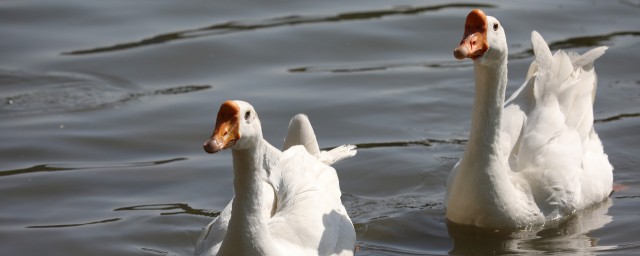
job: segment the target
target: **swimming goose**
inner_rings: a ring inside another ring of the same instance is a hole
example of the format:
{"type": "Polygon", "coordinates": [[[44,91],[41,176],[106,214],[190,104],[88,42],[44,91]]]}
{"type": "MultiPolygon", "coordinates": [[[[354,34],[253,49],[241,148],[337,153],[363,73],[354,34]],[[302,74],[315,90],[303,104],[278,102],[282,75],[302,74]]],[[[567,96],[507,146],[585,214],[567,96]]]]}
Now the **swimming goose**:
{"type": "MultiPolygon", "coordinates": [[[[337,174],[333,168],[325,164],[309,153],[304,145],[291,145],[283,153],[263,139],[260,121],[256,112],[250,104],[242,101],[225,101],[219,110],[213,135],[203,145],[207,153],[215,153],[225,149],[231,149],[233,158],[235,196],[215,220],[211,222],[201,235],[195,250],[196,256],[228,255],[353,255],[355,244],[355,230],[340,199],[341,193],[337,174]]],[[[340,151],[347,154],[333,157],[338,160],[355,155],[355,149],[340,151]]]]}
{"type": "Polygon", "coordinates": [[[529,69],[525,83],[505,102],[505,91],[507,84],[507,45],[504,28],[498,20],[476,9],[467,15],[463,40],[453,53],[457,59],[473,59],[475,78],[475,95],[469,139],[462,157],[450,173],[447,183],[446,218],[454,223],[490,228],[520,228],[543,224],[553,220],[561,220],[578,210],[604,200],[612,191],[613,170],[600,140],[593,127],[593,105],[596,89],[596,76],[593,65],[594,60],[603,55],[607,47],[598,47],[581,55],[571,52],[557,51],[553,56],[545,40],[533,30],[532,41],[535,58],[529,69]]]}

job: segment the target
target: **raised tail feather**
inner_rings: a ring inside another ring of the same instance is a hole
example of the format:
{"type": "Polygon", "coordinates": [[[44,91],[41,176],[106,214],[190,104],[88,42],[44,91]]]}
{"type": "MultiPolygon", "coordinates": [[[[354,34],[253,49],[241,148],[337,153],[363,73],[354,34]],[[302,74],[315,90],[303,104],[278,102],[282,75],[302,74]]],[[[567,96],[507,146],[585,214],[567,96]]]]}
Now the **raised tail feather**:
{"type": "Polygon", "coordinates": [[[356,146],[354,145],[344,145],[337,147],[328,151],[322,151],[318,159],[322,162],[328,165],[330,165],[334,164],[334,163],[347,158],[355,156],[357,152],[356,150],[356,146]]]}
{"type": "Polygon", "coordinates": [[[356,154],[355,145],[343,145],[328,151],[320,151],[314,131],[307,116],[303,114],[298,114],[292,118],[289,124],[288,132],[284,142],[283,150],[286,150],[295,145],[303,145],[308,152],[325,164],[330,165],[340,160],[354,156],[356,154]]]}
{"type": "Polygon", "coordinates": [[[557,103],[560,110],[564,114],[567,126],[578,131],[582,138],[586,138],[592,126],[593,120],[593,104],[597,87],[595,70],[593,68],[594,61],[605,53],[607,47],[605,46],[595,48],[581,55],[574,52],[565,52],[561,50],[552,55],[550,50],[547,44],[538,32],[533,31],[531,39],[535,55],[535,65],[537,67],[533,74],[535,81],[533,92],[536,104],[540,106],[557,103]]]}
{"type": "Polygon", "coordinates": [[[303,145],[310,154],[317,158],[320,156],[320,150],[316,138],[315,134],[308,118],[305,114],[298,114],[290,120],[287,135],[284,142],[283,150],[286,150],[293,146],[298,145],[303,145]]]}

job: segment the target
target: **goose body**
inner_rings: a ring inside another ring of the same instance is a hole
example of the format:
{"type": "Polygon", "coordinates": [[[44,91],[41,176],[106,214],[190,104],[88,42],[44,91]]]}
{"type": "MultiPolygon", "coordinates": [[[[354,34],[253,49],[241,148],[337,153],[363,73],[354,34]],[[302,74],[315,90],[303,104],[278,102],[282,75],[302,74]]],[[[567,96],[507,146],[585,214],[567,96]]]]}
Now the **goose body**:
{"type": "Polygon", "coordinates": [[[503,28],[496,18],[484,15],[481,10],[473,10],[467,17],[463,40],[454,53],[457,59],[470,58],[474,61],[476,95],[474,102],[469,140],[463,156],[450,173],[447,184],[446,217],[450,222],[487,228],[520,228],[545,224],[552,220],[560,220],[579,210],[604,200],[612,191],[612,167],[593,126],[593,105],[596,89],[596,76],[593,65],[594,60],[604,54],[606,47],[599,47],[580,55],[576,53],[560,51],[552,54],[544,39],[536,32],[532,32],[532,42],[535,58],[528,72],[525,83],[505,102],[505,91],[507,83],[507,45],[503,28]]]}
{"type": "MultiPolygon", "coordinates": [[[[355,230],[340,199],[341,193],[337,174],[334,169],[319,159],[320,153],[310,124],[304,115],[297,115],[292,122],[300,126],[290,126],[285,144],[287,148],[282,152],[263,139],[259,120],[252,106],[242,101],[227,101],[220,107],[213,136],[203,144],[206,151],[212,154],[226,148],[232,148],[234,171],[234,197],[217,218],[206,227],[199,239],[195,252],[196,256],[225,255],[353,255],[355,246],[355,230]]],[[[354,146],[343,146],[336,150],[325,152],[334,161],[355,155],[354,146]]]]}

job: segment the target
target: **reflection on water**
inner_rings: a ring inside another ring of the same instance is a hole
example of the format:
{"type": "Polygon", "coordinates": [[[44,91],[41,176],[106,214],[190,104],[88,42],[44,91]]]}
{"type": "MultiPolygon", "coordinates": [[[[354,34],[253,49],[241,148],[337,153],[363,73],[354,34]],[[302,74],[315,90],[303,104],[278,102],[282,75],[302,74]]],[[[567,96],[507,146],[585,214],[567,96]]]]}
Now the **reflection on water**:
{"type": "Polygon", "coordinates": [[[454,246],[450,253],[456,255],[499,254],[512,253],[522,255],[535,255],[549,251],[567,253],[593,254],[599,249],[598,240],[589,236],[590,231],[601,228],[612,221],[612,217],[607,213],[612,204],[612,200],[608,199],[602,203],[581,211],[565,221],[552,227],[542,227],[519,231],[497,230],[487,230],[450,223],[447,224],[449,235],[454,239],[454,246]]]}

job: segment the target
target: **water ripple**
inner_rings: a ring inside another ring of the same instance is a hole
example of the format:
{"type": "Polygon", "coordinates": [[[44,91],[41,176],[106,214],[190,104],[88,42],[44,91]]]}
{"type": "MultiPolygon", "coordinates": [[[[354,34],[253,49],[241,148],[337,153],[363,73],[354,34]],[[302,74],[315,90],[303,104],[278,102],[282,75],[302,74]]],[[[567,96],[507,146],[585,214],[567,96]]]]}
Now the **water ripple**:
{"type": "Polygon", "coordinates": [[[209,217],[216,217],[221,213],[218,211],[212,211],[201,209],[197,209],[193,208],[187,204],[181,203],[169,203],[167,204],[158,204],[140,205],[124,207],[114,209],[114,211],[156,211],[179,210],[177,211],[167,212],[163,212],[159,215],[169,215],[186,214],[202,216],[209,217]]]}
{"type": "MultiPolygon", "coordinates": [[[[292,73],[315,73],[319,72],[340,73],[351,73],[366,72],[383,71],[395,69],[399,69],[414,68],[418,67],[430,69],[447,69],[469,67],[473,66],[472,62],[446,61],[435,61],[425,62],[399,62],[352,64],[338,64],[321,67],[307,66],[291,68],[287,70],[292,73]]],[[[619,32],[615,32],[603,35],[598,35],[575,37],[549,43],[550,50],[582,48],[583,47],[593,47],[606,45],[616,37],[631,36],[640,36],[640,31],[623,31],[619,32]]],[[[532,47],[521,52],[509,55],[509,59],[522,59],[531,57],[534,55],[532,47]]]]}
{"type": "Polygon", "coordinates": [[[113,218],[109,219],[84,223],[66,224],[46,225],[40,225],[28,226],[25,228],[33,228],[31,229],[40,228],[61,228],[74,227],[91,225],[107,223],[114,222],[122,220],[121,218],[113,218]]]}
{"type": "Polygon", "coordinates": [[[149,248],[142,247],[141,250],[147,252],[147,253],[151,253],[155,255],[170,255],[170,253],[162,250],[157,249],[149,248]]]}
{"type": "MultiPolygon", "coordinates": [[[[570,38],[563,40],[552,42],[548,45],[552,51],[557,50],[564,49],[562,50],[570,49],[586,47],[592,47],[603,46],[609,44],[614,38],[621,37],[629,36],[634,37],[640,36],[640,31],[620,31],[602,35],[595,35],[575,37],[570,38]]],[[[532,48],[526,50],[519,53],[512,54],[508,57],[511,59],[520,59],[529,57],[534,55],[532,48]]]]}
{"type": "Polygon", "coordinates": [[[342,73],[354,73],[361,72],[382,71],[394,69],[414,68],[419,67],[419,68],[436,69],[458,68],[463,67],[471,67],[473,66],[472,62],[448,61],[436,61],[434,62],[405,62],[370,64],[372,63],[357,65],[359,64],[351,65],[337,65],[325,67],[311,67],[313,66],[290,68],[288,71],[292,73],[312,73],[319,72],[342,73]]]}
{"type": "Polygon", "coordinates": [[[0,116],[15,116],[22,115],[92,110],[116,106],[148,96],[165,95],[176,95],[210,89],[212,85],[185,85],[155,90],[144,90],[124,79],[101,74],[88,74],[61,72],[40,72],[5,70],[0,68],[0,83],[4,88],[5,95],[0,96],[0,116]]]}
{"type": "MultiPolygon", "coordinates": [[[[364,143],[359,143],[353,144],[359,149],[369,149],[380,148],[399,147],[422,146],[430,147],[432,146],[444,144],[457,145],[465,145],[467,141],[466,139],[448,139],[444,140],[436,139],[423,139],[425,140],[407,141],[378,142],[364,143]]],[[[320,150],[330,150],[336,147],[327,147],[320,150]]]]}
{"type": "Polygon", "coordinates": [[[371,244],[366,242],[359,242],[358,245],[362,251],[357,255],[364,255],[362,256],[369,255],[438,255],[437,253],[431,252],[421,252],[416,250],[412,250],[409,248],[396,248],[389,246],[375,244],[371,244]]]}
{"type": "Polygon", "coordinates": [[[279,17],[256,21],[231,21],[194,29],[190,29],[160,34],[152,37],[130,42],[121,43],[109,46],[104,46],[87,49],[75,50],[61,53],[64,55],[76,55],[93,54],[123,50],[165,43],[173,41],[241,32],[278,27],[331,22],[339,22],[378,19],[389,16],[408,15],[413,15],[428,12],[436,11],[449,8],[492,8],[496,6],[488,4],[453,3],[448,4],[425,6],[402,6],[392,7],[388,9],[374,10],[370,10],[358,12],[350,12],[327,16],[309,16],[295,15],[279,17]]]}
{"type": "Polygon", "coordinates": [[[605,118],[599,119],[594,120],[594,123],[604,123],[621,120],[622,119],[631,118],[640,117],[640,113],[623,113],[617,115],[605,118]]]}
{"type": "Polygon", "coordinates": [[[21,169],[17,169],[4,171],[0,171],[0,177],[7,176],[26,174],[42,172],[55,172],[60,171],[83,170],[95,169],[114,168],[118,169],[123,168],[130,168],[135,167],[154,166],[161,165],[179,161],[187,160],[187,158],[175,158],[171,159],[161,160],[144,162],[122,163],[115,163],[98,165],[82,166],[76,166],[54,165],[43,164],[21,169]]]}

